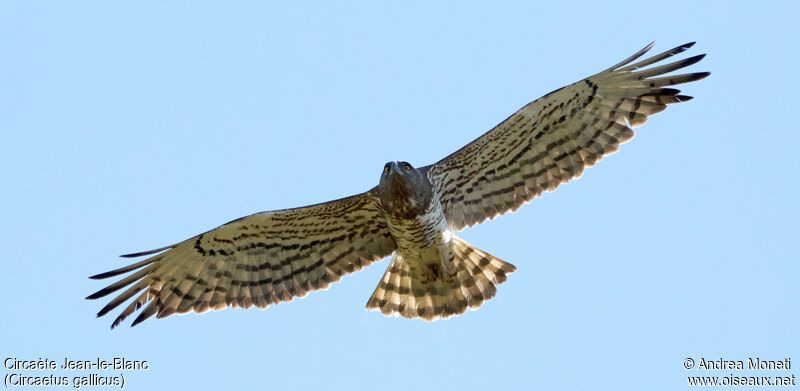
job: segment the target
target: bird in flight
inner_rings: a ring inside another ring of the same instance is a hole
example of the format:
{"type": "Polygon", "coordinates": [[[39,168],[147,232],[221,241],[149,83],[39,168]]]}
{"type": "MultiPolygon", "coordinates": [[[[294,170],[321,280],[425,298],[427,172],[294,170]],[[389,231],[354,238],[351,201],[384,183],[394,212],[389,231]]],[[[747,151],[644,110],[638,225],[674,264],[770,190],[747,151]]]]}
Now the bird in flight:
{"type": "Polygon", "coordinates": [[[461,314],[468,308],[475,310],[496,294],[497,288],[516,267],[464,241],[453,233],[519,208],[524,203],[572,179],[635,136],[631,128],[644,124],[649,116],[665,109],[667,105],[693,99],[670,86],[706,78],[709,72],[664,75],[699,62],[705,54],[648,68],[692,47],[692,42],[637,62],[655,43],[604,71],[550,93],[530,103],[469,144],[432,165],[416,167],[405,161],[391,161],[383,166],[377,186],[361,194],[310,206],[258,213],[232,221],[217,228],[164,248],[122,256],[126,258],[147,257],[139,262],[89,278],[102,279],[131,273],[86,298],[99,299],[127,287],[96,314],[101,317],[135,296],[111,325],[112,329],[143,306],[132,327],[154,315],[161,319],[175,313],[202,312],[230,307],[264,308],[322,289],[365,266],[393,254],[389,266],[366,304],[367,309],[429,321],[461,314]]]}

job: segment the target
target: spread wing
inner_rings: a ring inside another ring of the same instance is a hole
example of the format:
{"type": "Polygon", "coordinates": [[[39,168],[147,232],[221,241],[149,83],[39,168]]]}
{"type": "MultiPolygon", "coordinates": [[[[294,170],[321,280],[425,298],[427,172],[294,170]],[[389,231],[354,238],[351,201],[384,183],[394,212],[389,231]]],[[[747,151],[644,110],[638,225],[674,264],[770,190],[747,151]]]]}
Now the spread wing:
{"type": "Polygon", "coordinates": [[[368,192],[356,196],[306,207],[259,213],[236,220],[172,246],[141,253],[131,254],[123,257],[152,256],[140,262],[90,278],[101,279],[131,272],[128,276],[91,295],[86,299],[98,299],[128,286],[98,313],[98,317],[104,315],[135,295],[140,294],[113,322],[112,329],[141,306],[146,306],[132,325],[137,324],[154,315],[160,318],[176,313],[196,312],[201,313],[211,309],[218,310],[229,306],[249,308],[255,305],[261,308],[306,295],[310,291],[324,289],[342,277],[391,254],[396,246],[381,215],[377,197],[368,192]]]}
{"type": "Polygon", "coordinates": [[[646,69],[642,68],[664,60],[691,47],[692,42],[628,66],[652,47],[652,43],[629,58],[605,71],[553,92],[525,106],[488,132],[453,154],[428,167],[428,176],[435,187],[451,230],[459,230],[516,209],[544,191],[552,191],[559,185],[582,175],[584,168],[594,165],[601,158],[616,151],[620,145],[635,136],[631,128],[644,124],[649,116],[665,109],[666,105],[693,99],[668,86],[699,80],[710,74],[706,72],[667,76],[662,75],[695,64],[706,55],[699,55],[679,61],[646,69]]]}

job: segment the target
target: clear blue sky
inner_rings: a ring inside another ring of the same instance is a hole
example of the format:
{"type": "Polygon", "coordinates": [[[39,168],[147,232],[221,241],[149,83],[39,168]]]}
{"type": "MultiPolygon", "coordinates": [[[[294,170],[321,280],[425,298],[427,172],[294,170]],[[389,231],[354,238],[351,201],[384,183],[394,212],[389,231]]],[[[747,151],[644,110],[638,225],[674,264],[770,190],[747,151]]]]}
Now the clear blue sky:
{"type": "Polygon", "coordinates": [[[709,3],[636,1],[627,3],[511,2],[396,5],[330,2],[270,5],[265,2],[50,2],[3,2],[0,8],[0,143],[2,272],[0,276],[0,355],[25,359],[86,359],[122,357],[150,362],[148,372],[126,373],[127,389],[357,389],[441,389],[688,390],[683,358],[792,359],[799,368],[800,230],[798,175],[798,9],[790,2],[709,3]],[[710,78],[681,87],[696,100],[671,107],[638,129],[636,138],[576,180],[506,216],[462,232],[463,238],[519,267],[485,307],[450,320],[431,323],[390,318],[363,309],[387,264],[386,260],[308,297],[264,310],[231,310],[148,321],[134,328],[107,329],[114,317],[94,318],[104,302],[83,299],[105,285],[86,277],[127,263],[117,255],[168,245],[252,212],[305,205],[350,195],[376,185],[384,162],[401,158],[419,166],[432,163],[470,141],[531,100],[613,65],[656,39],[654,54],[691,40],[699,43],[686,55],[709,53],[692,71],[712,71],[710,78]]]}

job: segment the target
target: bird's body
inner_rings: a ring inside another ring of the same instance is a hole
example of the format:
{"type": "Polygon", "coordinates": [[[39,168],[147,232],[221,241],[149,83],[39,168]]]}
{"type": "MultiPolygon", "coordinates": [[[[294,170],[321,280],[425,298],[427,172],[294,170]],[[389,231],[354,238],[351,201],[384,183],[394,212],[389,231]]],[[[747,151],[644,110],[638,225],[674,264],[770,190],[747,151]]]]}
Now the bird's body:
{"type": "Polygon", "coordinates": [[[450,237],[441,203],[432,194],[433,189],[427,176],[405,162],[391,162],[386,165],[390,170],[385,170],[376,191],[379,196],[389,230],[397,246],[395,252],[408,263],[412,271],[445,268],[449,268],[451,260],[450,237]]]}
{"type": "Polygon", "coordinates": [[[514,271],[515,267],[470,246],[453,235],[448,226],[442,205],[428,176],[428,168],[416,169],[406,162],[394,161],[386,164],[378,186],[372,190],[378,197],[390,233],[396,245],[395,254],[386,273],[367,304],[367,308],[379,310],[388,315],[395,313],[411,318],[418,317],[428,320],[443,318],[462,313],[469,307],[476,308],[496,294],[495,285],[505,281],[506,274],[514,271]]]}
{"type": "Polygon", "coordinates": [[[705,72],[657,77],[699,62],[704,55],[644,69],[691,47],[693,42],[635,63],[653,44],[605,71],[555,91],[527,105],[465,147],[434,164],[417,168],[399,160],[385,164],[378,186],[354,196],[305,207],[259,213],[236,220],[171,246],[124,257],[152,256],[143,261],[91,277],[98,279],[128,273],[132,274],[87,297],[94,300],[127,287],[97,314],[101,316],[134,297],[112,324],[112,328],[143,306],[133,326],[156,314],[159,318],[175,313],[202,312],[234,306],[263,308],[317,291],[371,263],[393,254],[391,262],[366,307],[390,315],[429,320],[445,318],[477,308],[496,294],[496,286],[517,268],[461,240],[454,232],[519,208],[522,204],[574,178],[634,136],[631,128],[644,124],[648,116],[664,110],[667,105],[692,99],[667,86],[699,80],[709,75],[705,72]]]}
{"type": "Polygon", "coordinates": [[[390,215],[387,216],[387,224],[397,246],[396,253],[401,256],[409,264],[412,271],[425,268],[430,269],[441,267],[447,269],[450,262],[450,233],[447,227],[442,208],[440,203],[431,201],[428,206],[419,215],[408,218],[397,218],[390,215]]]}

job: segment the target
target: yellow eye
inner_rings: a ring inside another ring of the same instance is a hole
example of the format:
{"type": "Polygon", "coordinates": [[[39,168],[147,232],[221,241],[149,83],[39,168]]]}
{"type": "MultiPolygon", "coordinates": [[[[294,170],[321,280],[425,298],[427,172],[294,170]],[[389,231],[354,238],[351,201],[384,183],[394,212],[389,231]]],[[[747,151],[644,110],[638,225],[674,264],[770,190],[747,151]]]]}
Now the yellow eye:
{"type": "Polygon", "coordinates": [[[411,168],[410,165],[406,164],[405,166],[404,164],[404,170],[406,171],[410,171],[411,168]]]}
{"type": "Polygon", "coordinates": [[[390,168],[388,165],[384,167],[384,173],[388,173],[390,168]]]}

